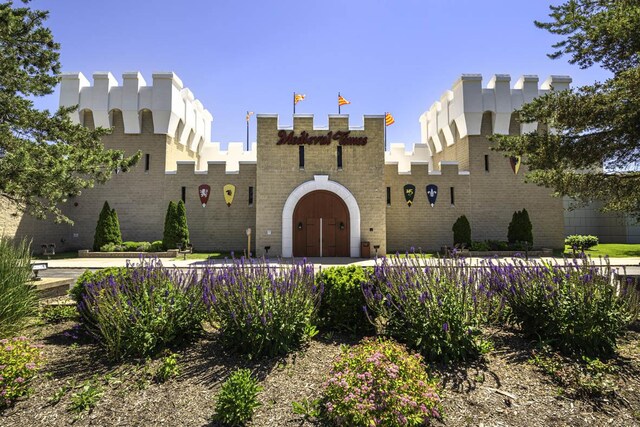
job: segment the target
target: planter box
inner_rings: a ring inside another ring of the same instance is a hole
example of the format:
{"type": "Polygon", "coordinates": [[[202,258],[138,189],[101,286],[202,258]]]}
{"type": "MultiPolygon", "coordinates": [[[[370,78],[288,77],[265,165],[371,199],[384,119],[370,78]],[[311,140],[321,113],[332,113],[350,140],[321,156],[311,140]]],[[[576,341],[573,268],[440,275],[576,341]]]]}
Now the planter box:
{"type": "Polygon", "coordinates": [[[162,252],[94,252],[87,250],[78,250],[78,258],[138,258],[142,255],[150,257],[167,258],[177,258],[179,251],[178,249],[173,249],[162,252]]]}
{"type": "Polygon", "coordinates": [[[477,257],[491,257],[495,256],[502,257],[512,257],[517,254],[523,257],[527,255],[530,257],[545,257],[552,256],[552,249],[542,249],[540,250],[531,250],[527,252],[523,251],[517,251],[513,250],[505,251],[470,251],[470,256],[477,257]]]}

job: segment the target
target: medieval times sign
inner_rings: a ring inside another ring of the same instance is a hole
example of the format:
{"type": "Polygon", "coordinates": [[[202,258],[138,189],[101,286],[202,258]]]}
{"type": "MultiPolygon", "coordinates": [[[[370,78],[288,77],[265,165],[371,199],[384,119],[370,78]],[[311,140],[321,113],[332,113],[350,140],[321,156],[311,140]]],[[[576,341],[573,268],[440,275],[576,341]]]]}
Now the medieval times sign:
{"type": "Polygon", "coordinates": [[[339,145],[367,145],[368,137],[354,137],[350,136],[351,131],[338,131],[336,132],[330,131],[325,135],[311,136],[305,131],[301,132],[299,136],[295,136],[293,131],[280,130],[278,133],[278,140],[277,145],[327,145],[331,144],[331,141],[338,141],[339,145]]]}

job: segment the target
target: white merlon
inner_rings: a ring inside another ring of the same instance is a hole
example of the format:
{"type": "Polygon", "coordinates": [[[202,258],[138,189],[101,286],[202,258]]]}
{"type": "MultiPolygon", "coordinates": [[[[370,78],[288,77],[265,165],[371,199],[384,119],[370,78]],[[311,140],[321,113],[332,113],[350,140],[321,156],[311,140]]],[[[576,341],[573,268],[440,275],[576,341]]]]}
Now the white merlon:
{"type": "Polygon", "coordinates": [[[125,134],[139,134],[141,130],[141,110],[151,110],[154,126],[154,133],[169,135],[193,151],[198,152],[210,141],[212,116],[194,96],[190,89],[184,88],[182,82],[173,72],[154,73],[152,76],[153,84],[149,87],[139,72],[127,72],[122,74],[122,87],[110,72],[95,72],[93,76],[93,87],[82,73],[63,73],[61,77],[60,106],[78,106],[78,110],[72,114],[71,118],[74,123],[82,123],[82,115],[85,110],[92,111],[95,127],[112,127],[110,113],[114,110],[120,110],[122,114],[125,134]]]}
{"type": "MultiPolygon", "coordinates": [[[[427,145],[431,155],[441,152],[445,147],[453,144],[456,137],[461,138],[471,135],[480,135],[483,115],[487,112],[492,112],[492,132],[498,134],[508,134],[513,111],[551,90],[560,91],[568,89],[572,79],[568,76],[551,76],[539,86],[538,76],[532,75],[521,76],[511,89],[511,77],[506,74],[496,74],[488,82],[486,88],[482,89],[482,76],[478,74],[463,74],[453,85],[452,89],[445,91],[440,100],[433,103],[430,108],[419,117],[421,128],[421,143],[427,145]]],[[[521,134],[537,130],[537,123],[520,124],[521,134]]]]}
{"type": "Polygon", "coordinates": [[[409,152],[405,151],[405,145],[401,143],[394,143],[390,145],[390,150],[385,153],[385,164],[392,165],[397,165],[399,175],[407,175],[411,174],[411,169],[413,164],[420,165],[428,165],[431,171],[431,158],[428,147],[424,144],[415,144],[413,147],[413,151],[409,152]]]}

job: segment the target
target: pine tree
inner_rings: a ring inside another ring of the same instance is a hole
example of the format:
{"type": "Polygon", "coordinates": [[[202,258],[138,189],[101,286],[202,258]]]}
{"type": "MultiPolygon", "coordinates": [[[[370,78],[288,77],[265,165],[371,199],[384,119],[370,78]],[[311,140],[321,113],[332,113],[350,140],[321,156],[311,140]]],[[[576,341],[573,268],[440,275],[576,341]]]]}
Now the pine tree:
{"type": "Polygon", "coordinates": [[[563,38],[552,47],[557,50],[548,56],[554,59],[567,55],[570,63],[586,68],[597,65],[611,72],[611,77],[604,81],[564,91],[553,91],[532,101],[516,113],[521,123],[541,123],[541,127],[555,130],[507,136],[492,135],[491,139],[497,143],[495,148],[511,155],[522,155],[527,168],[526,181],[554,189],[557,195],[566,195],[580,202],[602,201],[604,211],[626,212],[640,219],[640,128],[640,33],[640,1],[613,1],[569,0],[557,6],[550,6],[550,22],[535,22],[536,26],[563,38]]]}
{"type": "Polygon", "coordinates": [[[177,205],[176,213],[177,237],[177,243],[181,246],[185,245],[189,243],[189,232],[187,222],[186,212],[186,208],[184,203],[181,199],[177,205]]]}
{"type": "Polygon", "coordinates": [[[108,228],[109,232],[108,239],[108,243],[112,243],[118,245],[122,245],[122,237],[119,222],[118,216],[114,208],[112,208],[110,213],[109,220],[109,226],[108,228]]]}
{"type": "Polygon", "coordinates": [[[59,44],[54,41],[52,33],[44,24],[49,13],[24,7],[14,7],[13,2],[0,3],[0,178],[0,197],[29,214],[44,219],[49,215],[57,222],[73,223],[62,211],[59,206],[71,196],[79,195],[83,189],[93,187],[95,183],[103,183],[110,179],[114,169],[128,170],[139,160],[141,153],[126,158],[122,151],[106,150],[99,137],[111,131],[101,128],[93,130],[72,122],[69,116],[77,107],[61,108],[55,113],[34,108],[32,98],[52,93],[59,81],[60,64],[59,59],[59,44]]]}
{"type": "Polygon", "coordinates": [[[177,205],[172,201],[170,201],[165,218],[163,237],[163,247],[165,250],[170,249],[174,249],[178,247],[177,242],[178,244],[176,231],[177,229],[176,225],[177,211],[177,205]]]}

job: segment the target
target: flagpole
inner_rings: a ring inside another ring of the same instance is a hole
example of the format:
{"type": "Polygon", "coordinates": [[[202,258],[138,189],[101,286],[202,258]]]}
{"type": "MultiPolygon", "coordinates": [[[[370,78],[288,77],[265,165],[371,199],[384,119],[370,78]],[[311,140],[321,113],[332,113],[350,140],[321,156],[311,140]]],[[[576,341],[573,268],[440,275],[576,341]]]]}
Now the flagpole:
{"type": "Polygon", "coordinates": [[[295,90],[293,93],[293,113],[295,116],[295,109],[296,105],[295,100],[295,90]]]}
{"type": "Polygon", "coordinates": [[[387,137],[387,133],[386,116],[387,112],[385,112],[384,117],[385,117],[384,130],[384,150],[386,153],[387,149],[387,141],[386,143],[387,137]]]}
{"type": "Polygon", "coordinates": [[[338,113],[340,116],[341,112],[340,97],[340,92],[338,92],[338,107],[339,111],[338,113]]]}
{"type": "Polygon", "coordinates": [[[246,143],[247,151],[249,151],[249,111],[247,111],[246,116],[246,143]]]}

